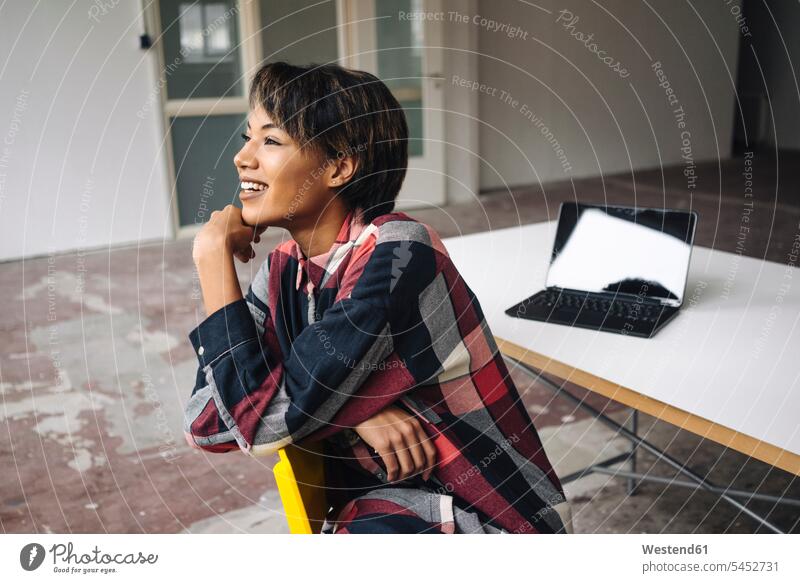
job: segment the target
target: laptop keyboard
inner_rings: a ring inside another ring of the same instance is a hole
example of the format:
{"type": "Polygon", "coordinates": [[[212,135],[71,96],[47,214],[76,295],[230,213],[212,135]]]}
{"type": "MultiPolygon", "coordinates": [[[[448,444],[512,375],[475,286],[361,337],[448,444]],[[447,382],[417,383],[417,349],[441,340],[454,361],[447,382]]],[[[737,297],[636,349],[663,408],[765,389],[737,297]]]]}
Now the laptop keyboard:
{"type": "Polygon", "coordinates": [[[610,316],[656,322],[662,311],[662,306],[631,301],[613,300],[605,298],[589,296],[583,296],[548,290],[539,295],[533,300],[534,304],[545,305],[556,310],[562,309],[577,311],[581,309],[609,314],[610,316]]]}

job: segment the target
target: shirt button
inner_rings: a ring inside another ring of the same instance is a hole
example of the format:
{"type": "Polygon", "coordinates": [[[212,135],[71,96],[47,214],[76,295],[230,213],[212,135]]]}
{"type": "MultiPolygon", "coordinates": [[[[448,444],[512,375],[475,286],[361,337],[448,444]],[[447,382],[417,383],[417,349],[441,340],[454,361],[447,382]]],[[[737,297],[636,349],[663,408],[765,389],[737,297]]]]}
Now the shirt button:
{"type": "Polygon", "coordinates": [[[201,355],[205,354],[204,353],[204,347],[202,346],[200,346],[198,350],[198,354],[201,355]]]}

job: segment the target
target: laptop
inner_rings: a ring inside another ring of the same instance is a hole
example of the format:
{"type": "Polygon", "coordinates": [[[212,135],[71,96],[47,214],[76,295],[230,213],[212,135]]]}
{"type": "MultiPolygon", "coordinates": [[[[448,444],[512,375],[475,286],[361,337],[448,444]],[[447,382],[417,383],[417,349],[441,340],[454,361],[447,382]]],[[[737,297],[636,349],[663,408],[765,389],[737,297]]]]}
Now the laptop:
{"type": "Polygon", "coordinates": [[[586,204],[571,202],[561,204],[552,254],[544,289],[506,310],[506,314],[516,317],[646,338],[653,336],[677,315],[684,299],[691,252],[698,215],[696,211],[586,204]]]}

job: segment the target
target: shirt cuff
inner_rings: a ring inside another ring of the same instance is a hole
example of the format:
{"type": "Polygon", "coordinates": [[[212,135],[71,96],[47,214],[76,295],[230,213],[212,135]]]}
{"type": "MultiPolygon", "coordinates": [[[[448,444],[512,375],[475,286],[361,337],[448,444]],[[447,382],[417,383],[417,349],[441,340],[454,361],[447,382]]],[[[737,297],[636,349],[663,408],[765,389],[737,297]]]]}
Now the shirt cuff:
{"type": "Polygon", "coordinates": [[[258,340],[258,332],[251,312],[244,298],[230,303],[214,312],[189,333],[188,337],[194,349],[201,367],[205,367],[240,344],[253,340],[258,340]]]}

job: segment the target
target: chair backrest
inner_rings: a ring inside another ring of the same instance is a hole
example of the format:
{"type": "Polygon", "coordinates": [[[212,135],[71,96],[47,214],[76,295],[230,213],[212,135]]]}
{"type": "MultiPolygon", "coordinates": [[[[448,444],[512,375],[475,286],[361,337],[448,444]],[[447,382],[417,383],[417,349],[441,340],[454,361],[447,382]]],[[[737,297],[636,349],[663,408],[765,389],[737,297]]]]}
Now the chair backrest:
{"type": "Polygon", "coordinates": [[[320,532],[328,509],[325,487],[323,448],[322,441],[300,446],[291,445],[278,451],[279,461],[274,468],[274,474],[291,534],[315,534],[320,532]]]}

